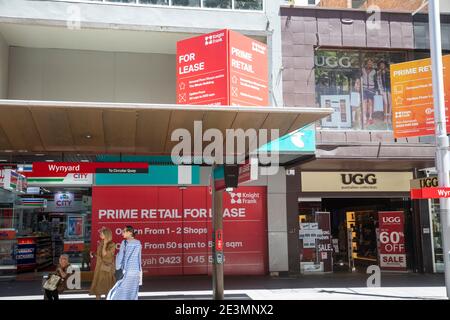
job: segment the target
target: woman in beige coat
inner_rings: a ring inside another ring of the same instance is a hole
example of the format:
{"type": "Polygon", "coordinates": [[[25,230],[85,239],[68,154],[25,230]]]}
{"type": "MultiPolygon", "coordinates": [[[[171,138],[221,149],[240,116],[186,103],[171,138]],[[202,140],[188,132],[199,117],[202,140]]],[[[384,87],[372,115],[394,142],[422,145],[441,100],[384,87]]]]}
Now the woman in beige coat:
{"type": "Polygon", "coordinates": [[[90,290],[90,295],[95,295],[98,300],[101,298],[101,295],[107,295],[115,283],[115,271],[114,258],[116,247],[115,243],[112,242],[112,233],[110,229],[106,228],[103,228],[99,230],[101,240],[98,243],[97,251],[96,256],[96,265],[93,279],[92,284],[90,290]]]}

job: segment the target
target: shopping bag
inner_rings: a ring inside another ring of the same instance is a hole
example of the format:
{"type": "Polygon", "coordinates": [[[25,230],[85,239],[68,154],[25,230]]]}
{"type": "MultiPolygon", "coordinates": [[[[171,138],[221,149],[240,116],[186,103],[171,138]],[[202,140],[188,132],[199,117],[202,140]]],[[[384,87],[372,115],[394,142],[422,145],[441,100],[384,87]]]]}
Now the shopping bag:
{"type": "Polygon", "coordinates": [[[383,112],[384,110],[384,105],[383,96],[381,95],[375,95],[374,98],[374,112],[383,112]]]}

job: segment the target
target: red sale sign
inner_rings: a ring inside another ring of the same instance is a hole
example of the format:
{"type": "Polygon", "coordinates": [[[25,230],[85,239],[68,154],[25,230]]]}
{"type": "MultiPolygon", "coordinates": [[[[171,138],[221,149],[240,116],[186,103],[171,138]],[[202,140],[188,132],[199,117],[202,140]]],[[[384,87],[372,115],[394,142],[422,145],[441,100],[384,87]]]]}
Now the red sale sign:
{"type": "Polygon", "coordinates": [[[379,212],[379,252],[380,266],[382,270],[406,271],[407,267],[406,260],[405,242],[404,233],[404,213],[400,211],[394,212],[379,212]]]}
{"type": "Polygon", "coordinates": [[[236,32],[226,29],[180,41],[177,44],[177,104],[190,104],[252,106],[265,106],[269,104],[268,95],[268,65],[267,46],[263,43],[244,36],[236,32]]]}
{"type": "MultiPolygon", "coordinates": [[[[98,231],[101,227],[111,228],[116,243],[121,243],[121,230],[128,225],[132,225],[138,232],[137,238],[143,243],[142,264],[145,274],[153,275],[211,274],[212,246],[211,196],[207,187],[191,187],[184,189],[176,187],[93,187],[92,220],[92,244],[97,243],[98,231]]],[[[224,226],[220,244],[225,253],[225,274],[265,274],[267,270],[267,262],[266,191],[265,187],[243,187],[230,194],[224,192],[223,206],[224,226]]]]}

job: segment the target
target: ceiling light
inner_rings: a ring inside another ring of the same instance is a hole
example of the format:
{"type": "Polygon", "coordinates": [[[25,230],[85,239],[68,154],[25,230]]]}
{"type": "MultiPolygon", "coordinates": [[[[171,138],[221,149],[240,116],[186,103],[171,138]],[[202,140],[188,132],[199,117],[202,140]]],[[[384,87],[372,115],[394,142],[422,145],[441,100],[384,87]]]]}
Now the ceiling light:
{"type": "Polygon", "coordinates": [[[35,154],[35,156],[45,156],[45,154],[37,153],[39,154],[35,154]]]}
{"type": "Polygon", "coordinates": [[[9,160],[4,159],[0,159],[0,162],[7,162],[9,160]]]}
{"type": "Polygon", "coordinates": [[[54,160],[44,160],[47,162],[54,162],[54,160]]]}
{"type": "Polygon", "coordinates": [[[86,139],[91,139],[92,137],[92,135],[90,134],[88,134],[86,135],[85,136],[86,139]]]}

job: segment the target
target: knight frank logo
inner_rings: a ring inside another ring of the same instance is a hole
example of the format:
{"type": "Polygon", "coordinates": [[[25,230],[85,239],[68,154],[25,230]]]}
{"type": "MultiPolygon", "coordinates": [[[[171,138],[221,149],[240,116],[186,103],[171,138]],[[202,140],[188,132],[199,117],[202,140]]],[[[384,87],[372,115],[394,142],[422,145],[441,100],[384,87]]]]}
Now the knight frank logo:
{"type": "Polygon", "coordinates": [[[211,36],[206,36],[205,39],[205,46],[207,46],[213,44],[213,37],[211,36]]]}
{"type": "Polygon", "coordinates": [[[241,204],[242,202],[242,194],[240,193],[230,193],[231,200],[231,204],[241,204]]]}
{"type": "Polygon", "coordinates": [[[258,199],[260,199],[260,194],[258,193],[246,193],[248,192],[240,193],[235,193],[231,192],[230,195],[231,200],[231,204],[257,204],[258,199]]]}
{"type": "Polygon", "coordinates": [[[205,46],[207,46],[222,42],[225,35],[226,34],[222,32],[222,33],[205,36],[204,41],[205,39],[205,46]]]}

